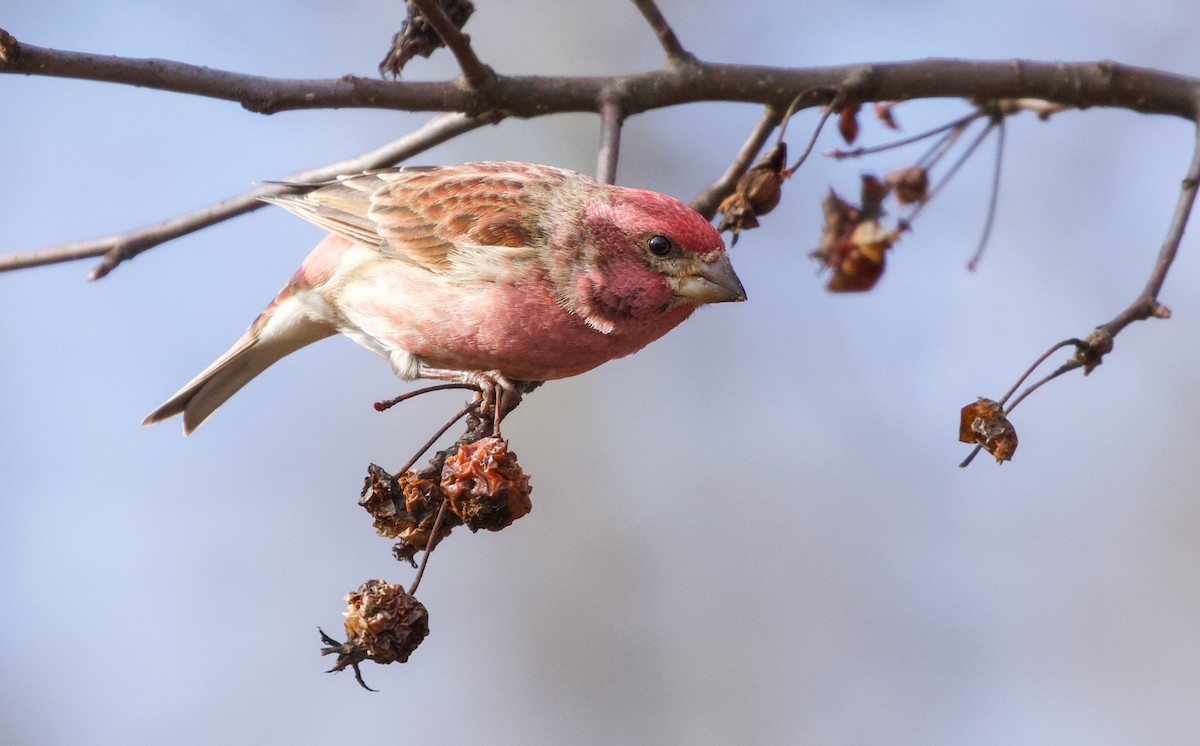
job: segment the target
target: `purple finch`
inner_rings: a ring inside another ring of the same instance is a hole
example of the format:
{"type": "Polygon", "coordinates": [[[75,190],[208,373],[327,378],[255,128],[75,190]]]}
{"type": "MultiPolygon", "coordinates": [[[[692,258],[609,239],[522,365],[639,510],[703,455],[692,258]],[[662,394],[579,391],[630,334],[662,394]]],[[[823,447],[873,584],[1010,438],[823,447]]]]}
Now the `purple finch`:
{"type": "Polygon", "coordinates": [[[701,304],[746,299],[717,230],[687,205],[660,193],[602,184],[573,171],[517,162],[482,162],[445,167],[388,169],[347,176],[291,194],[264,198],[330,231],[236,344],[143,421],[148,425],[182,413],[184,433],[190,433],[248,381],[285,355],[339,331],[389,361],[396,375],[405,380],[428,378],[510,389],[513,381],[542,381],[573,376],[640,349],[682,322],[701,304]]]}

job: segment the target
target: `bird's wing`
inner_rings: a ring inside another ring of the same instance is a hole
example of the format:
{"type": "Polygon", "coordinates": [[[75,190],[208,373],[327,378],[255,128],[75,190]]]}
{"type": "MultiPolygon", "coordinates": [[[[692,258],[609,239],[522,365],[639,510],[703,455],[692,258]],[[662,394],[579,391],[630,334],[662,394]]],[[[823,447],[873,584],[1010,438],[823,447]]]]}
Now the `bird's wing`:
{"type": "Polygon", "coordinates": [[[542,201],[553,186],[577,175],[571,172],[545,166],[508,162],[486,162],[443,167],[383,169],[344,177],[301,193],[264,198],[334,233],[375,249],[387,256],[412,262],[438,274],[455,270],[457,265],[476,266],[479,262],[470,255],[487,248],[517,254],[545,243],[531,203],[542,201]]]}

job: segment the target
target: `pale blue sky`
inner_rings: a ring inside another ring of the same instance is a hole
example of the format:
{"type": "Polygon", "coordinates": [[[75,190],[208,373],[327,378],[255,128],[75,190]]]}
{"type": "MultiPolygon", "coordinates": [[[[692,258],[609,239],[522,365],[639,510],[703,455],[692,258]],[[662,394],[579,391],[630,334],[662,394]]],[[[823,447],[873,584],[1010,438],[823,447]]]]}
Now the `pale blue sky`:
{"type": "MultiPolygon", "coordinates": [[[[433,632],[407,665],[364,670],[379,695],[361,691],[348,674],[326,676],[315,627],[340,634],[341,597],[369,577],[409,582],[354,500],[369,461],[396,467],[462,400],[448,393],[376,415],[369,403],[403,391],[385,363],[342,338],[320,343],[270,370],[186,440],[175,423],[140,429],[139,420],[234,341],[320,236],[283,210],[264,210],[156,249],[90,285],[87,262],[0,275],[0,498],[0,638],[0,742],[18,744],[364,742],[540,744],[583,743],[1123,744],[1189,742],[1200,729],[1200,512],[1193,455],[1200,304],[1192,235],[1162,296],[1176,318],[1129,328],[1099,371],[1058,381],[1017,410],[1021,446],[1013,463],[958,469],[957,409],[978,395],[998,396],[1049,343],[1085,332],[1119,312],[1140,289],[1168,222],[1193,139],[1186,122],[1096,111],[1011,121],[998,222],[979,272],[964,271],[984,218],[990,153],[970,164],[895,250],[887,275],[870,296],[829,297],[806,254],[819,239],[821,194],[831,185],[852,195],[860,172],[902,166],[910,152],[861,163],[811,160],[787,187],[782,207],[732,252],[751,302],[708,309],[642,353],[536,392],[505,427],[532,478],[534,512],[501,534],[456,533],[434,557],[421,590],[433,632]]],[[[360,111],[252,115],[229,103],[93,83],[0,75],[0,231],[7,251],[90,237],[158,220],[288,173],[373,148],[424,122],[426,115],[360,111]]],[[[955,2],[662,2],[685,44],[705,59],[794,66],[944,56],[1121,61],[1196,74],[1196,3],[955,2]]],[[[371,75],[401,17],[400,2],[0,2],[0,26],[33,45],[183,61],[281,77],[371,75]]],[[[651,69],[661,53],[630,3],[481,2],[469,30],[483,59],[503,72],[586,73],[651,69]]],[[[749,106],[676,107],[628,121],[618,180],[688,199],[722,170],[759,114],[749,106]]],[[[421,164],[504,157],[592,170],[597,136],[594,118],[580,115],[489,127],[425,154],[421,164]]],[[[961,101],[905,104],[896,113],[910,133],[965,111],[961,101]]],[[[413,79],[452,76],[451,58],[412,62],[413,79]]],[[[792,123],[794,148],[815,119],[811,113],[792,123]]],[[[864,142],[887,136],[866,122],[864,142]]]]}

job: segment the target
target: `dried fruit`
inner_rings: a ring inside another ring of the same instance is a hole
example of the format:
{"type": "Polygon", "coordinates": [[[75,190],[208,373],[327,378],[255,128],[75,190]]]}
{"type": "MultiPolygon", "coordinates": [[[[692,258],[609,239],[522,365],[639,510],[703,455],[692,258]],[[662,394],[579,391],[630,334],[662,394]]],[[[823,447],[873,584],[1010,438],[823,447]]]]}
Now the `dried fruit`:
{"type": "MultiPolygon", "coordinates": [[[[428,474],[408,471],[395,478],[380,466],[371,463],[359,502],[374,518],[374,526],[378,534],[389,539],[399,538],[406,549],[405,556],[398,558],[410,561],[417,552],[426,548],[443,498],[439,489],[441,485],[428,474]]],[[[434,546],[450,533],[457,520],[444,521],[434,546]]]]}
{"type": "Polygon", "coordinates": [[[483,529],[497,532],[531,511],[529,479],[517,462],[516,455],[508,449],[508,441],[493,436],[484,438],[472,443],[461,444],[457,452],[446,459],[442,472],[441,487],[449,502],[451,510],[474,532],[483,529]]]}
{"type": "Polygon", "coordinates": [[[780,203],[782,182],[786,177],[786,143],[780,141],[765,154],[744,174],[740,177],[734,192],[724,199],[718,209],[722,214],[722,219],[717,227],[718,231],[732,230],[731,245],[736,245],[740,231],[759,227],[758,217],[767,214],[780,203]]]}
{"type": "MultiPolygon", "coordinates": [[[[388,54],[379,66],[380,74],[384,76],[390,75],[394,78],[398,78],[407,62],[415,56],[429,57],[434,51],[445,44],[417,7],[409,0],[408,5],[408,15],[399,32],[394,35],[388,54]]],[[[441,5],[446,14],[455,27],[461,29],[474,11],[474,4],[469,0],[441,0],[441,5]]]]}
{"type": "Polygon", "coordinates": [[[981,397],[976,402],[963,407],[961,411],[959,440],[963,442],[978,444],[995,457],[998,463],[1011,460],[1018,444],[1015,429],[1007,418],[1001,405],[993,400],[981,397]]]}
{"type": "Polygon", "coordinates": [[[321,631],[322,638],[328,646],[321,650],[322,655],[337,654],[337,662],[328,672],[333,673],[352,667],[360,684],[366,687],[358,667],[362,661],[369,660],[383,664],[406,661],[429,633],[427,609],[416,598],[408,594],[403,587],[380,580],[369,580],[345,597],[348,609],[343,613],[347,640],[341,644],[321,631]]]}
{"type": "Polygon", "coordinates": [[[858,207],[846,201],[831,190],[822,202],[824,224],[819,246],[811,255],[834,271],[826,287],[832,292],[853,292],[869,290],[875,285],[885,269],[887,252],[899,238],[899,230],[882,227],[879,221],[882,211],[881,203],[890,188],[871,175],[863,175],[862,180],[862,206],[858,207]]]}

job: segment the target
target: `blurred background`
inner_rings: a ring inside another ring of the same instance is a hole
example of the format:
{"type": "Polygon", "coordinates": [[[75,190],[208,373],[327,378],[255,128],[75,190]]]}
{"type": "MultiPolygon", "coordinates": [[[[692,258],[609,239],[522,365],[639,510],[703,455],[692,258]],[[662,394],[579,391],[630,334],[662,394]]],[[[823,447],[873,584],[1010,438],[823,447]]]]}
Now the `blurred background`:
{"type": "MultiPolygon", "coordinates": [[[[1003,468],[986,456],[959,470],[958,408],[981,395],[998,397],[1050,343],[1086,333],[1124,308],[1142,287],[1174,207],[1194,136],[1186,121],[1095,110],[1011,120],[996,229],[978,272],[965,270],[986,216],[992,147],[985,146],[899,243],[874,293],[832,297],[807,254],[819,241],[821,196],[831,185],[856,201],[860,173],[906,166],[922,147],[857,162],[812,158],[786,187],[783,205],[732,252],[751,302],[707,309],[646,351],[536,392],[504,428],[533,482],[533,513],[498,535],[457,531],[434,557],[420,589],[433,631],[408,664],[364,668],[372,695],[318,654],[317,625],[340,637],[342,596],[368,578],[411,581],[355,502],[369,461],[394,468],[463,401],[457,392],[425,397],[381,416],[369,405],[404,390],[384,362],[341,337],[308,348],[261,376],[188,440],[174,423],[140,429],[139,420],[233,343],[318,239],[320,231],[280,210],[266,209],[162,246],[89,285],[90,261],[0,275],[0,638],[0,742],[15,744],[342,742],[545,744],[576,743],[1191,744],[1200,728],[1200,520],[1194,435],[1200,413],[1198,247],[1190,234],[1162,296],[1175,318],[1131,326],[1095,374],[1059,379],[1016,410],[1020,450],[1003,468]]],[[[0,75],[1,250],[19,250],[121,231],[198,207],[267,180],[367,150],[417,127],[428,115],[356,110],[253,115],[230,103],[107,84],[0,75]]],[[[796,3],[661,0],[684,45],[706,60],[793,66],[945,56],[1118,61],[1200,75],[1194,41],[1200,6],[1186,0],[1120,4],[1023,0],[969,10],[952,1],[796,3]]],[[[402,2],[0,2],[0,26],[28,44],[186,62],[279,77],[372,76],[403,16],[402,2]]],[[[631,3],[480,2],[468,29],[482,58],[502,73],[620,74],[659,66],[662,52],[631,3]]],[[[761,113],[756,107],[703,104],[635,116],[626,125],[618,181],[689,199],[722,172],[761,113]]],[[[415,163],[518,158],[593,172],[599,131],[594,116],[503,122],[429,151],[415,163]]],[[[905,103],[895,114],[908,134],[966,112],[962,101],[905,103]]],[[[407,80],[455,76],[451,55],[410,63],[407,80]]],[[[811,110],[791,123],[796,153],[817,119],[811,110]]],[[[891,137],[864,115],[863,144],[891,137]]],[[[840,145],[830,129],[818,149],[840,145]]]]}

